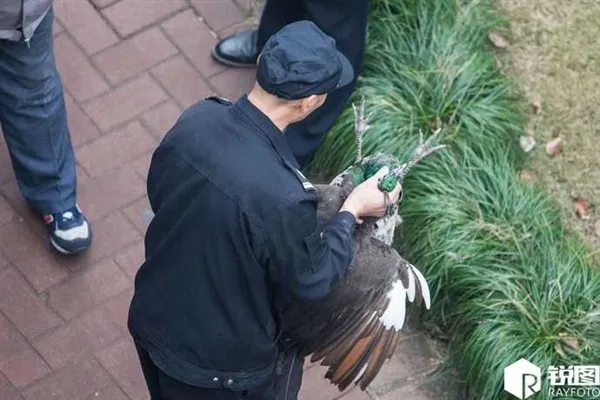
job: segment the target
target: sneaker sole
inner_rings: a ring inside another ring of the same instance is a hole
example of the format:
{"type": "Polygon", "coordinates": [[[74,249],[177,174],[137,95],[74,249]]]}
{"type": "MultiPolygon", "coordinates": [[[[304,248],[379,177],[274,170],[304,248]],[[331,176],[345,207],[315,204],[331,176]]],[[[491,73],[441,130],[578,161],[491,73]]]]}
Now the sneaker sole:
{"type": "Polygon", "coordinates": [[[238,63],[228,60],[225,59],[221,57],[216,53],[214,47],[211,51],[211,53],[212,57],[218,62],[225,65],[233,67],[249,68],[253,68],[257,66],[256,65],[255,63],[248,64],[244,63],[238,63]]]}
{"type": "Polygon", "coordinates": [[[76,249],[72,251],[68,251],[63,248],[59,245],[51,238],[50,237],[50,241],[53,247],[62,254],[69,255],[77,254],[82,252],[89,248],[89,246],[81,247],[76,249]]]}

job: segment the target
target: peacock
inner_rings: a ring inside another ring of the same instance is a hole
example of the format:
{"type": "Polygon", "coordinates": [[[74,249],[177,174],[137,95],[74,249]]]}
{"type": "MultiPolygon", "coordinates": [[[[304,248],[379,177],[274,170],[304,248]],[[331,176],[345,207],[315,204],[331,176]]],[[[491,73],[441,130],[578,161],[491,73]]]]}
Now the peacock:
{"type": "MultiPolygon", "coordinates": [[[[280,341],[287,347],[293,348],[303,357],[311,356],[310,361],[329,367],[325,377],[341,391],[354,383],[364,391],[377,375],[385,362],[393,355],[399,339],[399,333],[405,322],[407,302],[423,302],[426,308],[430,308],[430,291],[426,279],[418,269],[403,258],[392,246],[394,231],[399,220],[397,204],[389,203],[385,217],[378,218],[363,218],[363,223],[357,226],[353,237],[354,257],[344,278],[335,284],[327,298],[315,305],[295,301],[286,306],[282,314],[283,333],[280,341]]],[[[431,145],[441,130],[437,130],[425,143],[421,134],[420,143],[407,163],[401,163],[395,158],[382,152],[362,158],[362,137],[369,127],[363,98],[360,108],[353,104],[357,151],[355,162],[328,184],[315,184],[318,199],[317,218],[322,225],[338,212],[349,193],[359,184],[372,176],[383,166],[389,166],[390,173],[379,181],[379,189],[385,194],[393,190],[397,183],[401,184],[408,171],[422,158],[444,147],[431,145]]]]}

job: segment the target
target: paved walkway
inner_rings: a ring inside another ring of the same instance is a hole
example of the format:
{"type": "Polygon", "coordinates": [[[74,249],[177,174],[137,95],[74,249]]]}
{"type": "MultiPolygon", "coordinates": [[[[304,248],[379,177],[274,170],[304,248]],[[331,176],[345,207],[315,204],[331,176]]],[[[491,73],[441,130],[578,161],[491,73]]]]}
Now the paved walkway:
{"type": "MultiPolygon", "coordinates": [[[[228,0],[56,0],[55,53],[65,87],[69,121],[78,162],[79,202],[93,223],[95,243],[86,255],[73,259],[60,258],[50,251],[43,226],[28,210],[18,192],[4,142],[0,144],[0,400],[148,399],[147,393],[126,327],[127,308],[132,292],[133,277],[142,260],[143,233],[149,220],[149,211],[145,193],[145,179],[151,152],[182,110],[198,100],[215,93],[233,100],[251,87],[254,69],[226,69],[212,61],[209,54],[217,39],[243,27],[247,13],[244,5],[228,0]]],[[[426,399],[416,383],[435,365],[435,355],[420,333],[414,333],[403,340],[394,359],[386,366],[368,394],[356,390],[340,393],[322,378],[324,371],[319,365],[307,368],[301,398],[308,400],[426,399]]]]}

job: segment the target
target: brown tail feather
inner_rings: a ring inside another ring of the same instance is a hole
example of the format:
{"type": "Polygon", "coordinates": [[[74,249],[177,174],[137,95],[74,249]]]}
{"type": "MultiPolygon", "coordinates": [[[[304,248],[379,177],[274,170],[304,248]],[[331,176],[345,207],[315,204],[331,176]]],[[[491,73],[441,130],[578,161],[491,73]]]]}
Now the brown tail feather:
{"type": "Polygon", "coordinates": [[[337,347],[349,336],[355,337],[357,333],[363,332],[372,323],[376,316],[366,314],[365,313],[361,319],[356,319],[356,321],[344,331],[337,335],[331,343],[327,344],[321,349],[314,352],[311,357],[311,362],[315,362],[325,357],[337,347]]]}
{"type": "Polygon", "coordinates": [[[355,345],[338,366],[331,366],[325,376],[327,380],[328,378],[332,383],[336,384],[343,375],[347,373],[349,369],[353,366],[356,359],[360,357],[369,345],[370,341],[372,340],[372,336],[371,335],[359,339],[355,345]]]}
{"type": "MultiPolygon", "coordinates": [[[[385,310],[389,304],[390,299],[386,296],[377,296],[378,310],[377,314],[364,315],[341,333],[337,333],[335,338],[330,337],[330,343],[324,347],[314,352],[311,357],[311,362],[322,360],[321,365],[330,367],[324,377],[328,379],[342,391],[354,382],[364,391],[378,374],[386,360],[392,356],[399,340],[399,332],[393,328],[386,329],[380,320],[381,310],[385,310]]],[[[420,291],[419,280],[415,279],[416,289],[420,291]]]]}
{"type": "Polygon", "coordinates": [[[379,323],[374,333],[365,338],[361,338],[339,365],[333,367],[334,372],[331,378],[331,382],[337,385],[341,384],[341,380],[349,376],[354,372],[355,376],[360,370],[369,353],[375,343],[379,340],[384,329],[383,325],[379,323]]]}
{"type": "Polygon", "coordinates": [[[393,328],[394,329],[394,333],[392,339],[390,348],[388,354],[386,355],[386,359],[389,359],[395,352],[395,350],[399,341],[399,337],[400,333],[401,332],[397,331],[393,328]]]}
{"type": "Polygon", "coordinates": [[[385,334],[385,330],[383,324],[380,324],[377,329],[377,335],[373,336],[373,340],[370,341],[369,347],[364,353],[359,361],[356,362],[350,373],[346,374],[338,383],[338,387],[340,391],[345,390],[349,385],[355,381],[359,374],[364,373],[370,359],[378,344],[381,340],[381,336],[385,334]]]}
{"type": "Polygon", "coordinates": [[[330,367],[330,371],[333,371],[358,345],[361,340],[370,338],[379,324],[377,317],[374,317],[364,329],[360,331],[357,330],[353,335],[346,338],[326,356],[321,364],[330,367]]]}
{"type": "Polygon", "coordinates": [[[366,388],[378,374],[387,358],[387,355],[392,344],[393,334],[392,330],[386,329],[384,333],[371,353],[368,363],[368,366],[366,370],[359,380],[361,390],[365,390],[366,388]]]}
{"type": "MultiPolygon", "coordinates": [[[[371,317],[376,318],[376,315],[370,314],[363,309],[360,313],[352,315],[351,320],[352,321],[347,328],[341,331],[334,332],[326,337],[321,345],[322,347],[313,352],[311,358],[311,362],[315,362],[320,360],[326,356],[340,345],[340,343],[347,340],[348,336],[352,336],[355,341],[359,336],[356,335],[366,330],[365,324],[369,324],[372,323],[371,317]],[[362,313],[360,317],[357,316],[362,313]]],[[[375,303],[379,305],[386,300],[384,294],[380,294],[372,298],[375,303]]]]}
{"type": "Polygon", "coordinates": [[[392,357],[396,351],[396,347],[400,338],[400,331],[398,331],[394,329],[394,335],[392,338],[392,344],[388,353],[386,359],[388,359],[392,357]]]}
{"type": "Polygon", "coordinates": [[[336,385],[340,391],[345,390],[356,378],[361,371],[364,371],[356,383],[360,385],[361,390],[365,390],[378,374],[386,360],[390,358],[394,353],[399,339],[399,332],[394,329],[387,329],[378,321],[375,331],[364,337],[357,342],[339,365],[333,365],[326,374],[326,378],[336,385]]]}
{"type": "MultiPolygon", "coordinates": [[[[326,356],[322,363],[322,365],[330,366],[335,365],[351,351],[357,340],[370,334],[379,323],[378,315],[375,315],[367,326],[361,329],[357,329],[344,337],[340,338],[338,343],[326,356]]],[[[377,308],[380,310],[386,308],[389,303],[389,299],[383,298],[382,308],[377,308]]]]}

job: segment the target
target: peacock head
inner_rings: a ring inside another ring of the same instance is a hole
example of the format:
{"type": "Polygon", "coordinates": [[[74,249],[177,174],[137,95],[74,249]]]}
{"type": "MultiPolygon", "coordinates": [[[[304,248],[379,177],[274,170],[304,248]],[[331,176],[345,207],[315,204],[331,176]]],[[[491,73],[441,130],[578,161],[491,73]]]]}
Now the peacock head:
{"type": "Polygon", "coordinates": [[[377,153],[367,157],[362,157],[362,140],[365,133],[369,128],[369,116],[365,115],[365,101],[363,96],[360,108],[353,104],[354,118],[354,124],[356,139],[356,157],[354,166],[352,167],[351,178],[353,184],[357,185],[368,179],[374,175],[382,168],[387,166],[390,172],[379,181],[379,189],[384,192],[390,192],[395,188],[397,184],[402,184],[404,178],[411,168],[423,158],[432,153],[446,147],[445,145],[434,146],[433,144],[438,138],[441,129],[437,129],[429,139],[424,142],[422,132],[420,131],[419,145],[417,146],[408,162],[402,163],[396,158],[390,155],[382,153],[377,153]]]}
{"type": "MultiPolygon", "coordinates": [[[[383,167],[388,167],[389,171],[394,171],[401,167],[402,165],[396,158],[390,155],[382,153],[376,153],[376,154],[363,158],[353,167],[352,174],[352,178],[353,184],[357,185],[372,177],[383,167]]],[[[399,178],[391,173],[383,178],[380,184],[388,192],[393,190],[399,182],[399,178]]]]}

